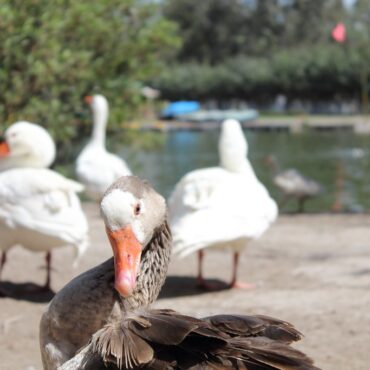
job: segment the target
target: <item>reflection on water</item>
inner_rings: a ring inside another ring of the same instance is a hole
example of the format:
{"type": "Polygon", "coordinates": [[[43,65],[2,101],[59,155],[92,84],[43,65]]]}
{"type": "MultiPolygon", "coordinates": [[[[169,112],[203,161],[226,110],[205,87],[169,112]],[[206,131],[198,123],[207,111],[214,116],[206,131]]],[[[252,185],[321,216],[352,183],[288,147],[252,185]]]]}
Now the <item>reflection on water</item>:
{"type": "MultiPolygon", "coordinates": [[[[259,178],[268,188],[274,198],[279,200],[281,195],[273,185],[271,179],[271,173],[264,164],[264,156],[273,153],[278,159],[282,168],[294,167],[304,174],[315,179],[324,185],[325,191],[321,197],[307,202],[307,211],[329,211],[335,199],[336,186],[340,165],[343,173],[343,188],[340,196],[345,210],[360,211],[370,209],[370,182],[367,175],[370,169],[370,152],[368,148],[368,137],[345,132],[313,132],[297,135],[286,133],[254,132],[245,132],[249,146],[249,158],[259,178]]],[[[168,197],[174,185],[186,172],[198,168],[217,165],[218,161],[217,148],[218,132],[200,132],[178,131],[167,134],[167,139],[164,146],[153,152],[135,153],[127,149],[123,151],[127,158],[132,158],[133,169],[137,174],[150,180],[159,191],[168,197]]],[[[295,203],[287,203],[285,210],[289,211],[295,209],[295,203]]]]}
{"type": "MultiPolygon", "coordinates": [[[[304,174],[320,182],[325,188],[325,193],[318,198],[307,202],[306,207],[307,211],[329,211],[334,201],[339,167],[343,173],[343,187],[340,197],[345,209],[353,211],[365,211],[370,209],[370,183],[368,175],[370,168],[370,151],[368,147],[369,138],[347,132],[309,132],[298,135],[286,133],[256,132],[246,131],[249,148],[249,158],[259,178],[267,187],[274,198],[279,201],[281,195],[272,183],[271,174],[264,164],[264,157],[269,154],[274,154],[279,161],[282,168],[296,168],[304,174]]],[[[209,132],[177,131],[165,134],[161,133],[153,133],[153,135],[167,135],[163,145],[154,150],[144,151],[133,148],[125,147],[118,151],[123,156],[135,174],[148,179],[163,195],[168,196],[176,182],[187,172],[198,168],[218,165],[217,143],[218,139],[218,132],[214,131],[209,132]]],[[[292,201],[283,208],[287,211],[295,209],[296,205],[292,201]]],[[[116,142],[114,148],[118,147],[116,142]]]]}

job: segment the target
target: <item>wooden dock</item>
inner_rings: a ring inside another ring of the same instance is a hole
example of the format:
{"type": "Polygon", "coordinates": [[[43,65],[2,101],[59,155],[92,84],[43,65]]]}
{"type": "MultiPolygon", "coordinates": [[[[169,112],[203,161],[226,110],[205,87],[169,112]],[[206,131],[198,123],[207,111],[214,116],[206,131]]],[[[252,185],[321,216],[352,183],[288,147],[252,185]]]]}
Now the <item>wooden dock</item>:
{"type": "MultiPolygon", "coordinates": [[[[300,133],[307,129],[318,131],[331,131],[336,130],[370,134],[370,120],[366,120],[363,116],[358,115],[354,116],[314,116],[260,117],[256,120],[241,122],[242,126],[247,130],[260,131],[282,132],[300,133]]],[[[206,121],[201,123],[172,120],[150,120],[145,121],[134,121],[128,122],[123,125],[125,128],[146,131],[159,131],[163,132],[174,131],[206,131],[219,129],[221,122],[213,121],[206,121]]]]}

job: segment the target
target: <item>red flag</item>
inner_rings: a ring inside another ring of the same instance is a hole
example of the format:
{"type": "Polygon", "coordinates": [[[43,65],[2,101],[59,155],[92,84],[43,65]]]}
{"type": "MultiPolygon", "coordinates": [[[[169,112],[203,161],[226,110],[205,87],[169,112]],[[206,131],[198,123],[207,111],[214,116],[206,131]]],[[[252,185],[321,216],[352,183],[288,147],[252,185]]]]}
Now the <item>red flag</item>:
{"type": "Polygon", "coordinates": [[[339,43],[342,43],[346,41],[346,29],[344,24],[342,23],[338,23],[332,30],[331,34],[334,40],[339,43]]]}

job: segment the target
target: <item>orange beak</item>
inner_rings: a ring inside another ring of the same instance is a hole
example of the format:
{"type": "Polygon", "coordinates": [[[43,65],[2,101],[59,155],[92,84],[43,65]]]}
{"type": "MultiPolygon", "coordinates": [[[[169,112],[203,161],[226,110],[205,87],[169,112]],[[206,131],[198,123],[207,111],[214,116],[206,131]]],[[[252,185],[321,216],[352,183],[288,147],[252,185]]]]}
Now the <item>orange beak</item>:
{"type": "Polygon", "coordinates": [[[3,157],[5,157],[9,155],[10,153],[10,149],[7,143],[5,142],[7,141],[4,141],[0,143],[0,158],[3,157]]]}
{"type": "Polygon", "coordinates": [[[92,96],[85,96],[84,99],[85,103],[91,105],[92,103],[92,98],[93,100],[92,96]]]}
{"type": "Polygon", "coordinates": [[[115,267],[115,288],[121,296],[128,298],[131,295],[136,285],[136,279],[140,264],[142,248],[142,246],[136,238],[136,237],[130,225],[116,231],[106,230],[113,250],[115,267]]]}

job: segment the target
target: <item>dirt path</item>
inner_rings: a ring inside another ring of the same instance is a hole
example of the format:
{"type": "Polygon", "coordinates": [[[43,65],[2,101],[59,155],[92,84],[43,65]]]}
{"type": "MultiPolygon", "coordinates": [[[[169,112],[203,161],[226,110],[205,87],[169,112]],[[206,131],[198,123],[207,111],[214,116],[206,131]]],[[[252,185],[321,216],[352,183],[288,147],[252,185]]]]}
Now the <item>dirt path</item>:
{"type": "MultiPolygon", "coordinates": [[[[290,321],[306,336],[297,346],[315,359],[317,366],[330,370],[369,370],[370,357],[370,215],[309,215],[305,216],[281,216],[276,224],[258,241],[251,243],[241,259],[240,277],[257,285],[254,291],[231,290],[214,293],[203,293],[194,289],[196,262],[194,255],[182,260],[172,260],[168,279],[157,306],[177,309],[185,313],[203,316],[220,312],[271,315],[290,321]]],[[[15,298],[0,298],[0,370],[20,369],[24,370],[42,369],[38,346],[38,324],[40,317],[52,294],[36,295],[25,295],[19,292],[21,283],[30,282],[41,285],[45,275],[43,255],[30,253],[20,248],[14,248],[9,254],[9,260],[2,275],[6,288],[14,292],[15,298]]],[[[54,268],[52,285],[55,291],[59,289],[74,276],[108,258],[111,253],[104,234],[104,229],[94,205],[86,203],[85,208],[89,217],[91,228],[91,247],[76,270],[72,266],[72,250],[62,248],[53,255],[54,268]]],[[[205,260],[207,276],[223,280],[230,278],[231,256],[225,253],[208,253],[205,260]]]]}

